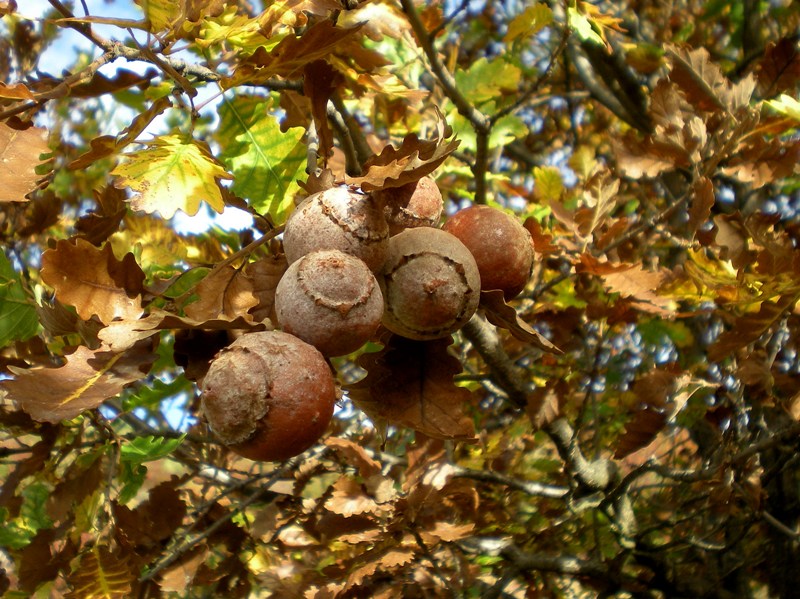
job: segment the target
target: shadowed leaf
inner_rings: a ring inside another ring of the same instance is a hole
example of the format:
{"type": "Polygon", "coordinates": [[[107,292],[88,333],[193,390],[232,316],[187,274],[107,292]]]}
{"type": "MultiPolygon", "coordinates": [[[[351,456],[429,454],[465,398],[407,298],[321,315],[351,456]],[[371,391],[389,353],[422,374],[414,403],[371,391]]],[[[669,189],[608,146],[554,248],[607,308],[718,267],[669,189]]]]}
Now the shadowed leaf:
{"type": "Polygon", "coordinates": [[[351,399],[371,417],[412,428],[432,437],[448,439],[471,439],[475,435],[472,420],[464,414],[464,406],[470,401],[471,393],[466,389],[455,385],[452,377],[461,372],[461,363],[446,351],[451,342],[450,338],[426,342],[414,341],[393,335],[384,349],[377,353],[363,355],[358,363],[369,372],[365,379],[347,387],[351,399]]]}

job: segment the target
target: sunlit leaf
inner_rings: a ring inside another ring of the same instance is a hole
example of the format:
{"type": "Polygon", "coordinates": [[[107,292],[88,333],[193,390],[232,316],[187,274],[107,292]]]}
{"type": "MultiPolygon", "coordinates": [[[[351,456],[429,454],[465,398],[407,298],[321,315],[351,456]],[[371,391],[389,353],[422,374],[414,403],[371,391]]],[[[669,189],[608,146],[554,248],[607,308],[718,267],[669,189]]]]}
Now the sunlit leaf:
{"type": "Polygon", "coordinates": [[[179,446],[185,437],[185,434],[175,438],[171,438],[152,436],[138,437],[120,447],[120,456],[123,461],[127,461],[133,464],[139,464],[160,459],[169,455],[179,446]]]}
{"type": "Polygon", "coordinates": [[[553,12],[547,4],[538,1],[537,3],[527,7],[524,11],[512,19],[508,26],[508,29],[503,39],[504,43],[509,43],[519,38],[524,39],[534,35],[553,21],[553,12]]]}
{"type": "Polygon", "coordinates": [[[104,324],[116,319],[132,319],[142,315],[142,295],[145,275],[139,267],[132,254],[128,253],[121,261],[116,259],[109,243],[99,250],[86,241],[80,238],[72,240],[59,240],[55,248],[45,252],[42,257],[42,280],[55,289],[58,300],[65,304],[75,306],[78,313],[85,321],[96,315],[104,324]]]}
{"type": "Polygon", "coordinates": [[[202,201],[206,202],[217,212],[221,213],[225,206],[219,186],[219,179],[233,179],[213,157],[206,146],[177,135],[166,135],[147,143],[146,149],[127,154],[124,161],[110,173],[117,177],[116,187],[129,187],[135,194],[131,199],[131,207],[135,210],[142,210],[148,213],[159,212],[165,218],[171,218],[179,209],[190,215],[196,214],[202,201]]]}
{"type": "Polygon", "coordinates": [[[135,572],[128,560],[113,553],[107,546],[96,545],[81,556],[78,566],[66,579],[72,590],[65,596],[69,599],[124,599],[130,596],[132,586],[136,577],[135,572]]]}
{"type": "Polygon", "coordinates": [[[0,202],[19,201],[27,201],[26,196],[36,189],[39,181],[42,177],[36,172],[36,168],[42,163],[41,156],[49,152],[47,141],[47,129],[35,127],[22,130],[16,130],[3,122],[0,126],[0,163],[2,167],[0,171],[0,202]]]}
{"type": "Polygon", "coordinates": [[[230,99],[225,99],[220,109],[220,124],[216,132],[216,138],[221,148],[220,158],[234,175],[234,182],[231,188],[234,193],[248,200],[251,207],[260,213],[270,215],[275,223],[282,223],[293,206],[293,197],[299,188],[297,180],[305,177],[306,149],[302,140],[303,132],[295,128],[282,133],[278,121],[272,112],[272,101],[256,96],[240,95],[230,99]]]}

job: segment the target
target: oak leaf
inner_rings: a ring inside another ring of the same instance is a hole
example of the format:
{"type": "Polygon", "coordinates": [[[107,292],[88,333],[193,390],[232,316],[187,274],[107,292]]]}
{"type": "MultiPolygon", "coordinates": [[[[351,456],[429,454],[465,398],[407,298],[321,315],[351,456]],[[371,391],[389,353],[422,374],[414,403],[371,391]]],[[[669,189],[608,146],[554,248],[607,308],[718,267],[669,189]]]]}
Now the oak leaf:
{"type": "Polygon", "coordinates": [[[302,130],[294,128],[282,133],[277,119],[273,114],[272,100],[261,97],[241,94],[230,100],[225,98],[219,110],[220,121],[215,138],[221,149],[220,159],[235,176],[230,190],[247,200],[252,208],[263,214],[268,214],[275,223],[283,223],[293,207],[293,197],[299,188],[297,180],[305,175],[307,155],[302,130]]]}
{"type": "Polygon", "coordinates": [[[713,112],[720,111],[736,112],[748,106],[756,82],[754,77],[748,76],[734,86],[725,76],[719,66],[712,62],[709,52],[704,48],[691,49],[671,46],[666,52],[672,68],[668,77],[682,89],[690,103],[702,110],[713,112]]]}
{"type": "Polygon", "coordinates": [[[324,441],[326,445],[335,451],[350,465],[355,466],[361,477],[366,479],[381,472],[381,463],[369,456],[363,447],[347,439],[339,437],[330,437],[324,441]]]}
{"type": "Polygon", "coordinates": [[[35,100],[35,97],[28,87],[22,83],[18,82],[12,85],[7,85],[6,83],[0,82],[0,97],[17,100],[35,100]]]}
{"type": "Polygon", "coordinates": [[[800,81],[800,54],[795,40],[784,37],[777,41],[767,43],[763,56],[759,62],[756,72],[760,97],[769,98],[788,90],[794,90],[800,81]]]}
{"type": "Polygon", "coordinates": [[[233,179],[213,157],[207,145],[175,135],[159,136],[146,144],[146,149],[127,154],[123,163],[114,168],[111,174],[117,177],[114,185],[120,188],[128,187],[135,193],[130,202],[132,209],[152,213],[158,211],[165,218],[171,218],[179,209],[191,216],[198,213],[202,200],[206,202],[219,214],[224,210],[224,203],[219,185],[219,179],[233,179]]]}
{"type": "Polygon", "coordinates": [[[522,319],[514,308],[505,302],[503,291],[499,290],[481,291],[480,304],[486,315],[487,320],[494,325],[507,330],[518,340],[534,345],[545,351],[556,354],[564,353],[545,337],[522,319]]]}
{"type": "Polygon", "coordinates": [[[47,144],[47,129],[36,127],[20,130],[11,127],[3,122],[0,126],[0,163],[2,167],[0,178],[0,202],[19,201],[27,201],[27,195],[36,189],[41,178],[35,171],[36,167],[42,163],[40,156],[50,151],[47,144]]]}
{"type": "Polygon", "coordinates": [[[284,255],[271,255],[249,264],[245,268],[245,274],[252,283],[252,293],[258,303],[248,310],[255,322],[260,322],[272,319],[275,299],[275,291],[280,280],[288,267],[287,261],[284,255]]]}
{"type": "Polygon", "coordinates": [[[259,303],[253,292],[253,283],[247,272],[231,265],[213,269],[190,293],[198,295],[198,300],[186,306],[185,311],[187,317],[200,321],[221,318],[235,318],[240,315],[249,317],[248,310],[256,307],[259,303]]]}
{"type": "Polygon", "coordinates": [[[676,306],[675,302],[668,298],[658,295],[657,290],[664,281],[665,276],[662,272],[646,271],[641,264],[613,264],[609,262],[602,262],[588,254],[581,254],[580,263],[576,266],[577,271],[599,276],[608,290],[634,300],[634,307],[642,311],[654,313],[667,317],[673,317],[676,306]]]}
{"type": "Polygon", "coordinates": [[[65,357],[65,364],[56,368],[39,368],[25,369],[10,367],[16,378],[0,383],[6,389],[9,398],[16,402],[37,421],[56,423],[74,418],[84,411],[96,408],[108,399],[117,396],[124,387],[142,379],[157,357],[141,347],[122,353],[115,353],[103,349],[93,351],[80,345],[75,352],[65,357]]]}
{"type": "Polygon", "coordinates": [[[263,83],[275,76],[287,78],[297,75],[308,64],[318,60],[324,60],[340,46],[342,42],[359,31],[361,25],[349,29],[338,27],[330,20],[323,20],[310,27],[299,37],[292,35],[284,37],[276,46],[268,50],[262,45],[250,56],[240,61],[238,66],[232,77],[225,79],[222,83],[225,88],[238,86],[244,83],[254,84],[263,83]]]}
{"type": "Polygon", "coordinates": [[[123,351],[131,347],[140,341],[158,333],[162,330],[188,330],[192,331],[207,330],[211,331],[246,330],[265,330],[266,325],[262,323],[255,323],[242,315],[232,319],[224,318],[217,318],[203,321],[180,316],[162,311],[154,311],[141,319],[117,321],[111,323],[100,331],[98,335],[101,341],[113,351],[123,351]]]}
{"type": "Polygon", "coordinates": [[[618,439],[614,455],[614,459],[621,459],[648,445],[664,427],[667,421],[667,415],[649,406],[646,406],[637,411],[633,419],[626,424],[624,434],[618,439]]]}
{"type": "Polygon", "coordinates": [[[713,206],[715,202],[715,196],[713,184],[707,177],[701,177],[693,185],[691,202],[689,210],[689,218],[687,226],[692,236],[696,233],[699,228],[709,217],[713,206]]]}
{"type": "Polygon", "coordinates": [[[471,400],[471,392],[454,384],[453,376],[461,372],[461,363],[447,352],[447,348],[453,340],[449,338],[425,342],[409,340],[398,336],[392,336],[380,352],[362,355],[358,364],[369,373],[364,379],[346,388],[351,398],[370,418],[408,427],[435,438],[468,440],[474,438],[474,426],[472,421],[464,412],[464,407],[471,400]]]}
{"type": "Polygon", "coordinates": [[[31,294],[27,292],[20,274],[14,270],[13,266],[4,253],[0,253],[0,347],[5,347],[11,342],[17,340],[26,340],[34,336],[38,330],[37,308],[31,294]]]}
{"type": "Polygon", "coordinates": [[[89,320],[94,314],[105,324],[117,319],[134,319],[142,315],[142,294],[145,275],[130,252],[120,261],[115,256],[109,243],[99,250],[85,240],[78,238],[73,240],[58,240],[55,249],[46,250],[41,258],[42,266],[41,275],[43,282],[55,289],[56,296],[62,303],[73,305],[82,319],[89,320]]]}
{"type": "Polygon", "coordinates": [[[347,476],[342,476],[332,487],[333,491],[330,497],[325,504],[325,508],[334,513],[347,517],[355,515],[378,513],[385,509],[366,493],[362,486],[352,478],[347,476]]]}
{"type": "Polygon", "coordinates": [[[97,209],[82,216],[75,222],[75,229],[79,232],[78,236],[88,241],[94,245],[99,246],[118,230],[127,210],[125,203],[125,192],[109,185],[101,190],[93,190],[94,198],[97,204],[97,209]]]}
{"type": "Polygon", "coordinates": [[[67,581],[72,590],[66,595],[66,599],[124,599],[131,596],[132,587],[136,580],[136,571],[129,562],[129,556],[121,556],[103,545],[95,545],[83,554],[75,570],[67,576],[67,581]]]}
{"type": "Polygon", "coordinates": [[[387,188],[398,187],[416,181],[429,174],[441,165],[446,158],[456,150],[460,142],[456,139],[446,140],[453,134],[437,107],[437,134],[432,140],[422,140],[415,134],[410,134],[405,137],[399,148],[395,149],[392,145],[387,145],[379,154],[368,159],[362,167],[366,174],[361,177],[346,178],[347,183],[361,187],[364,191],[369,192],[387,188]]]}

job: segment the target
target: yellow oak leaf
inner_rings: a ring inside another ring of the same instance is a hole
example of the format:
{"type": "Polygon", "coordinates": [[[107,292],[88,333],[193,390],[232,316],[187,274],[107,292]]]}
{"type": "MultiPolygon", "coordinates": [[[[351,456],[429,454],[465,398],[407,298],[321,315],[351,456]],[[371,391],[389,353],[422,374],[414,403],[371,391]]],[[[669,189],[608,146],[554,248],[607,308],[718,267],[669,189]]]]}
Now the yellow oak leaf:
{"type": "Polygon", "coordinates": [[[160,136],[148,143],[146,149],[126,155],[126,161],[115,168],[111,174],[118,177],[114,185],[119,188],[128,187],[135,193],[130,202],[133,209],[152,213],[157,211],[165,218],[171,218],[179,208],[190,216],[198,213],[201,201],[206,201],[218,214],[224,210],[224,203],[218,180],[233,178],[214,158],[204,144],[175,135],[160,136]]]}

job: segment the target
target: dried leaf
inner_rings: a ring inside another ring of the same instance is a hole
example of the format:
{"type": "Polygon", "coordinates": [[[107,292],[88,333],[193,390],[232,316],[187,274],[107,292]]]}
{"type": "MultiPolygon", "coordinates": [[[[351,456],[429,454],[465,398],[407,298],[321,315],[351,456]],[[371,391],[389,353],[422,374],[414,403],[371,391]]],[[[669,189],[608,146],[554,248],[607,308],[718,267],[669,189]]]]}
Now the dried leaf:
{"type": "Polygon", "coordinates": [[[664,427],[667,421],[667,415],[647,406],[636,412],[634,419],[626,424],[625,433],[618,439],[614,459],[621,459],[648,445],[664,427]]]}
{"type": "Polygon", "coordinates": [[[109,185],[101,191],[94,190],[93,194],[98,207],[97,211],[88,213],[77,220],[74,227],[79,233],[78,237],[85,239],[95,246],[99,246],[118,230],[127,211],[125,203],[125,192],[109,185]]]}
{"type": "Polygon", "coordinates": [[[545,256],[559,253],[561,249],[557,246],[552,244],[553,236],[544,233],[540,224],[532,217],[528,217],[523,224],[524,228],[528,230],[531,235],[535,252],[545,256]]]}
{"type": "Polygon", "coordinates": [[[131,347],[136,343],[163,330],[184,330],[197,331],[201,330],[218,331],[243,330],[264,330],[268,328],[262,323],[255,323],[242,315],[231,319],[220,318],[201,321],[160,311],[155,311],[143,318],[135,320],[115,321],[100,331],[99,339],[113,351],[121,352],[131,347]]]}
{"type": "Polygon", "coordinates": [[[351,399],[371,418],[409,427],[435,438],[467,440],[474,438],[474,426],[471,419],[464,414],[464,406],[470,401],[471,393],[466,389],[455,385],[452,377],[462,371],[460,362],[446,351],[451,342],[450,338],[426,342],[413,341],[397,336],[392,336],[385,347],[379,353],[365,354],[359,359],[359,365],[369,373],[365,379],[347,387],[351,399]]]}
{"type": "Polygon", "coordinates": [[[134,319],[142,314],[142,294],[145,275],[130,252],[120,261],[115,258],[110,243],[98,250],[89,242],[79,238],[71,240],[58,240],[55,249],[47,250],[42,256],[41,276],[44,283],[54,288],[59,302],[74,306],[82,319],[89,320],[94,314],[105,324],[117,319],[134,319]]]}
{"type": "Polygon", "coordinates": [[[713,184],[707,177],[702,177],[695,182],[693,189],[693,193],[689,211],[689,219],[687,226],[692,237],[701,225],[709,218],[715,199],[713,184]]]}
{"type": "Polygon", "coordinates": [[[682,89],[690,103],[702,110],[714,112],[719,111],[727,111],[734,112],[749,102],[749,93],[742,105],[742,98],[732,93],[731,85],[718,66],[711,61],[709,52],[704,48],[691,49],[675,47],[671,47],[666,51],[672,67],[668,77],[682,89]]]}
{"type": "Polygon", "coordinates": [[[561,379],[549,380],[544,387],[539,387],[528,396],[525,410],[533,426],[534,430],[539,430],[552,422],[560,415],[569,391],[568,385],[561,379]]]}
{"type": "Polygon", "coordinates": [[[766,141],[760,136],[753,139],[744,147],[739,150],[734,158],[726,162],[725,168],[721,169],[723,173],[736,179],[743,183],[748,183],[755,189],[791,176],[795,173],[800,157],[800,141],[788,141],[776,138],[766,141]]]}
{"type": "Polygon", "coordinates": [[[348,464],[353,466],[358,470],[359,474],[363,479],[367,479],[381,472],[381,463],[369,456],[364,448],[350,440],[338,437],[330,437],[325,440],[325,444],[336,451],[348,464]]]}
{"type": "Polygon", "coordinates": [[[284,255],[271,255],[249,264],[245,268],[245,275],[252,283],[252,293],[258,302],[255,306],[248,310],[254,321],[261,322],[272,319],[275,297],[275,290],[281,278],[288,267],[287,261],[284,255]]]}
{"type": "Polygon", "coordinates": [[[18,100],[34,100],[35,97],[31,91],[23,83],[19,82],[12,85],[7,85],[6,83],[0,82],[0,98],[4,98],[18,100]]]}
{"type": "Polygon", "coordinates": [[[176,593],[182,596],[187,596],[187,588],[194,578],[199,568],[206,560],[210,552],[206,544],[202,544],[187,552],[171,566],[164,569],[159,579],[159,586],[162,592],[169,593],[176,593]]]}
{"type": "Polygon", "coordinates": [[[333,149],[333,137],[328,120],[327,111],[328,102],[335,90],[344,82],[344,78],[337,70],[324,60],[318,60],[306,65],[304,69],[304,95],[311,101],[311,112],[319,138],[319,149],[318,153],[325,166],[329,155],[333,149]]]}
{"type": "Polygon", "coordinates": [[[263,83],[275,76],[287,78],[298,75],[306,65],[318,60],[324,60],[342,44],[345,40],[359,31],[361,25],[347,29],[335,26],[332,20],[323,20],[310,27],[299,38],[292,35],[285,36],[271,51],[261,46],[249,57],[240,61],[232,77],[223,80],[222,85],[227,88],[238,86],[244,83],[254,84],[263,83]]]}
{"type": "Polygon", "coordinates": [[[187,317],[201,321],[227,317],[232,318],[239,316],[249,317],[248,310],[258,305],[259,301],[253,293],[253,283],[245,270],[236,268],[230,264],[221,268],[214,268],[190,293],[199,295],[199,300],[186,306],[185,313],[187,317]]]}
{"type": "Polygon", "coordinates": [[[387,188],[398,187],[417,181],[435,170],[450,154],[456,150],[460,142],[454,138],[449,143],[445,140],[453,134],[437,107],[437,136],[431,140],[420,140],[416,134],[410,134],[405,137],[400,147],[396,149],[388,144],[380,153],[365,162],[362,169],[367,173],[363,177],[347,178],[349,185],[360,186],[364,191],[369,192],[387,188]]]}
{"type": "Polygon", "coordinates": [[[725,359],[733,352],[754,342],[780,319],[794,308],[800,296],[796,295],[784,295],[773,301],[763,301],[758,312],[754,314],[749,313],[739,317],[734,321],[732,329],[724,332],[719,337],[708,349],[708,358],[715,362],[725,359]]]}
{"type": "Polygon", "coordinates": [[[206,201],[216,212],[222,213],[224,206],[218,180],[232,178],[215,159],[206,145],[175,135],[165,135],[147,143],[147,149],[125,155],[126,161],[114,168],[111,174],[117,177],[114,185],[120,188],[128,187],[136,193],[131,200],[131,207],[135,210],[142,210],[148,213],[158,212],[165,218],[171,218],[179,209],[191,216],[198,213],[202,201],[206,201]]]}
{"type": "Polygon", "coordinates": [[[654,178],[664,172],[678,168],[687,168],[690,164],[690,158],[687,151],[683,146],[664,140],[654,139],[650,137],[640,141],[633,132],[629,132],[622,140],[613,139],[612,144],[618,167],[623,174],[634,179],[639,179],[645,177],[654,178]]]}
{"type": "Polygon", "coordinates": [[[64,365],[56,368],[39,368],[25,369],[10,367],[15,376],[14,380],[1,381],[0,385],[6,389],[9,398],[16,402],[37,421],[56,423],[74,418],[84,411],[96,408],[108,399],[116,396],[128,385],[141,380],[155,360],[157,356],[142,348],[131,350],[124,353],[115,353],[103,350],[93,351],[81,346],[72,354],[66,356],[64,365]]]}
{"type": "Polygon", "coordinates": [[[545,351],[556,354],[562,354],[561,350],[522,319],[514,308],[505,302],[503,291],[499,290],[481,291],[480,304],[486,315],[487,320],[494,325],[507,330],[518,340],[531,344],[545,351]]]}
{"type": "Polygon", "coordinates": [[[333,491],[331,497],[325,502],[325,508],[334,513],[339,514],[345,517],[362,514],[369,514],[381,512],[382,508],[372,498],[368,496],[362,486],[352,478],[347,476],[342,476],[333,486],[333,491]]]}
{"type": "Polygon", "coordinates": [[[170,480],[163,482],[151,489],[148,494],[148,499],[132,510],[124,505],[114,504],[114,516],[117,528],[115,533],[120,541],[132,549],[137,548],[160,547],[162,542],[170,538],[182,523],[187,511],[186,503],[182,500],[176,487],[178,480],[174,475],[170,480]]]}
{"type": "Polygon", "coordinates": [[[76,568],[66,579],[72,590],[66,595],[66,599],[125,599],[131,596],[132,587],[136,579],[136,571],[131,565],[127,556],[121,557],[110,550],[107,546],[99,545],[94,545],[91,549],[82,555],[76,568]]]}
{"type": "Polygon", "coordinates": [[[656,370],[645,374],[638,378],[634,382],[632,390],[636,397],[640,405],[658,409],[664,408],[676,389],[677,375],[671,372],[660,370],[656,370]]]}
{"type": "Polygon", "coordinates": [[[790,90],[795,90],[800,80],[800,54],[798,50],[796,40],[783,37],[777,42],[771,42],[767,43],[764,54],[757,67],[756,71],[760,96],[766,98],[770,98],[780,93],[790,90]]]}
{"type": "Polygon", "coordinates": [[[33,127],[23,130],[18,130],[3,122],[0,126],[0,162],[3,167],[0,176],[0,202],[19,201],[27,201],[27,195],[36,189],[41,178],[35,171],[36,167],[42,163],[40,156],[50,151],[47,144],[47,130],[43,128],[33,127]]]}
{"type": "Polygon", "coordinates": [[[580,272],[596,275],[601,277],[605,286],[612,292],[618,293],[624,297],[629,297],[635,300],[634,306],[640,310],[657,314],[667,317],[674,317],[676,306],[673,300],[658,295],[656,291],[664,280],[665,275],[659,272],[647,271],[639,264],[612,264],[608,262],[602,262],[585,252],[581,257],[576,269],[580,272]]]}
{"type": "Polygon", "coordinates": [[[77,548],[70,538],[65,542],[57,538],[57,531],[53,529],[44,529],[37,532],[29,544],[22,551],[19,561],[18,575],[20,589],[33,595],[35,590],[42,582],[55,580],[61,571],[68,570],[70,561],[77,555],[77,548]],[[59,551],[54,550],[54,543],[58,543],[59,551]]]}

